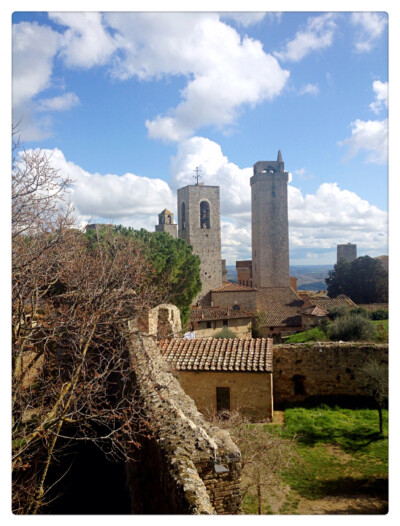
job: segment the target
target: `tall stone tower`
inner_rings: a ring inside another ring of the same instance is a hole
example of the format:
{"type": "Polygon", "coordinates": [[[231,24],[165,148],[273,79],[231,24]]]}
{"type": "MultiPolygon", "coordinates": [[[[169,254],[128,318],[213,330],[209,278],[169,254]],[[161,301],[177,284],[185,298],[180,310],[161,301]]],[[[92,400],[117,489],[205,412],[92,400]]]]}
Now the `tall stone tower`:
{"type": "Polygon", "coordinates": [[[174,218],[173,213],[166,209],[164,209],[158,216],[159,220],[159,224],[155,226],[155,230],[159,232],[164,232],[169,233],[172,237],[177,238],[177,224],[174,224],[174,218]]]}
{"type": "Polygon", "coordinates": [[[288,214],[287,186],[289,172],[285,172],[281,153],[279,150],[277,161],[260,161],[253,165],[253,175],[250,180],[252,201],[252,261],[253,287],[290,287],[289,260],[288,214]]]}
{"type": "Polygon", "coordinates": [[[341,260],[352,261],[356,259],[357,259],[357,245],[349,243],[345,244],[343,244],[337,245],[337,263],[341,260]]]}
{"type": "Polygon", "coordinates": [[[220,205],[219,186],[208,186],[200,183],[195,185],[191,185],[178,189],[178,237],[186,240],[193,248],[193,253],[198,255],[201,261],[200,270],[202,289],[195,301],[200,301],[204,304],[210,304],[210,296],[209,291],[222,285],[221,248],[220,205]]]}

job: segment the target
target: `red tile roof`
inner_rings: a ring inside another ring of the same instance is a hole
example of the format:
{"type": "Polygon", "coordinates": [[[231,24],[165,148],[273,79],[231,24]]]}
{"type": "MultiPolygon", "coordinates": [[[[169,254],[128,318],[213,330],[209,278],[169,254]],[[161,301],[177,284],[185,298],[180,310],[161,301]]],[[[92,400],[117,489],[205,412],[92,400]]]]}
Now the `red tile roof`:
{"type": "Polygon", "coordinates": [[[341,295],[335,298],[324,297],[320,297],[314,296],[309,298],[311,303],[319,307],[328,311],[334,308],[340,307],[344,307],[352,309],[358,306],[348,297],[344,295],[341,295]]]}
{"type": "Polygon", "coordinates": [[[299,309],[303,306],[303,302],[297,293],[290,287],[273,287],[269,288],[258,288],[256,298],[257,312],[262,313],[261,320],[262,326],[277,327],[281,326],[300,327],[302,323],[299,309]]]}
{"type": "Polygon", "coordinates": [[[256,289],[249,287],[230,282],[224,284],[220,287],[211,290],[212,293],[219,292],[232,292],[251,291],[255,291],[256,289]]]}
{"type": "Polygon", "coordinates": [[[216,307],[206,306],[202,307],[193,306],[191,307],[190,320],[191,322],[200,321],[222,320],[227,319],[233,319],[252,318],[256,315],[250,311],[240,310],[236,310],[230,307],[216,307]]]}
{"type": "Polygon", "coordinates": [[[273,339],[234,339],[212,338],[185,339],[181,338],[169,340],[160,340],[159,344],[163,357],[178,370],[197,371],[221,371],[244,372],[272,372],[273,339]]]}

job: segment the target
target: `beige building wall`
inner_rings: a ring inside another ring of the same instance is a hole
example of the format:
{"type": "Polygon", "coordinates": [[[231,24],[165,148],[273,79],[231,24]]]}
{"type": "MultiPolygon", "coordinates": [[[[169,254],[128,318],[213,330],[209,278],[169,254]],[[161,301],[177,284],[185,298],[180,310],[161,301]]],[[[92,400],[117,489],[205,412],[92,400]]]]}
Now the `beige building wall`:
{"type": "Polygon", "coordinates": [[[216,387],[228,387],[230,390],[230,405],[231,411],[239,411],[244,415],[255,421],[271,420],[273,416],[272,373],[235,372],[179,371],[179,380],[181,385],[184,390],[194,401],[199,411],[205,414],[216,411],[216,387]]]}
{"type": "Polygon", "coordinates": [[[256,291],[230,291],[228,292],[211,292],[211,300],[214,307],[228,307],[232,308],[235,304],[239,305],[241,310],[250,311],[254,311],[256,308],[256,291]]]}
{"type": "MultiPolygon", "coordinates": [[[[194,329],[196,337],[203,338],[208,337],[212,337],[223,329],[227,325],[224,325],[223,320],[213,320],[209,322],[210,327],[207,327],[208,323],[207,321],[194,322],[194,329]]],[[[227,320],[228,323],[227,328],[232,331],[236,333],[237,337],[241,338],[246,337],[251,337],[251,329],[252,325],[251,320],[252,319],[247,318],[243,319],[231,319],[227,320]]]]}

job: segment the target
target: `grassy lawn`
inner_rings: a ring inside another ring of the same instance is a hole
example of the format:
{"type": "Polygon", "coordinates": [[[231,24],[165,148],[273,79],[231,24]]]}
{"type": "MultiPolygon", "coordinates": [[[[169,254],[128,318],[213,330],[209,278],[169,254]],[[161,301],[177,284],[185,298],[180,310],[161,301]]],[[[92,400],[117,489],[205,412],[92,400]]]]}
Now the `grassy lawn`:
{"type": "MultiPolygon", "coordinates": [[[[284,339],[286,343],[297,343],[316,342],[329,341],[327,336],[320,328],[316,327],[315,328],[305,331],[297,333],[284,339]]],[[[372,322],[375,327],[375,334],[374,341],[381,343],[388,342],[388,320],[378,320],[372,322]]]]}
{"type": "MultiPolygon", "coordinates": [[[[317,499],[342,499],[348,509],[352,498],[361,501],[367,506],[373,499],[378,505],[373,513],[385,513],[387,497],[388,465],[388,413],[384,410],[384,434],[379,436],[378,414],[376,410],[353,410],[321,406],[315,409],[295,408],[285,410],[285,424],[281,426],[270,424],[260,424],[267,436],[271,433],[287,439],[296,437],[296,454],[290,466],[281,473],[282,486],[286,487],[285,499],[273,507],[273,496],[270,489],[265,490],[263,501],[263,513],[297,514],[300,500],[308,511],[300,513],[313,513],[313,502],[317,499]]],[[[245,513],[257,514],[257,500],[254,494],[249,493],[244,500],[243,508],[245,513]]],[[[366,511],[353,511],[353,513],[369,513],[366,507],[366,511]]],[[[333,507],[331,512],[336,513],[333,507]]]]}

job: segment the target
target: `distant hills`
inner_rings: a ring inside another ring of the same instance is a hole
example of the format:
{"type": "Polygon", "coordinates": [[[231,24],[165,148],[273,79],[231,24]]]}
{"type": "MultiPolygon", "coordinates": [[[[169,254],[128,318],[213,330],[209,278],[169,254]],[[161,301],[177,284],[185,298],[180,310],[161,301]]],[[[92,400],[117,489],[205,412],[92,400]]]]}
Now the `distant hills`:
{"type": "MultiPolygon", "coordinates": [[[[290,275],[297,278],[297,286],[298,290],[313,290],[317,291],[322,290],[326,290],[325,278],[328,276],[328,272],[333,269],[333,265],[290,265],[290,275]]],[[[231,265],[227,265],[228,275],[228,280],[235,282],[237,282],[236,266],[231,265]]]]}

